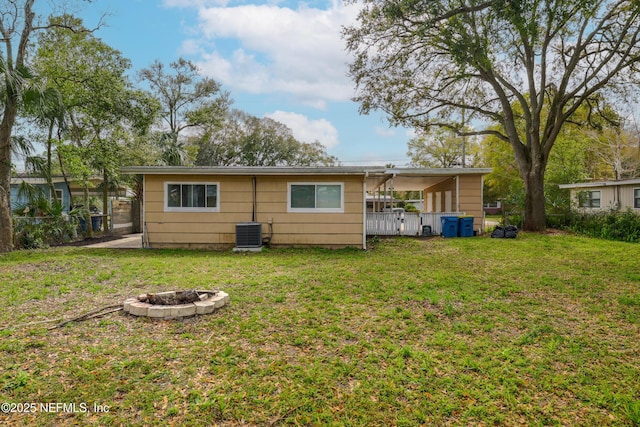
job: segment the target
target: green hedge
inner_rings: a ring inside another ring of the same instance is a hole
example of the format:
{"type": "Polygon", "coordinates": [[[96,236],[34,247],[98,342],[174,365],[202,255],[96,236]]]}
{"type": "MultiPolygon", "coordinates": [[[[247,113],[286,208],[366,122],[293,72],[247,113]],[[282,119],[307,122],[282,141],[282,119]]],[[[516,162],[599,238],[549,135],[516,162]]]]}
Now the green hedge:
{"type": "Polygon", "coordinates": [[[571,219],[569,228],[576,233],[598,238],[630,242],[640,242],[640,215],[630,210],[623,212],[610,212],[594,214],[574,214],[571,219]]]}

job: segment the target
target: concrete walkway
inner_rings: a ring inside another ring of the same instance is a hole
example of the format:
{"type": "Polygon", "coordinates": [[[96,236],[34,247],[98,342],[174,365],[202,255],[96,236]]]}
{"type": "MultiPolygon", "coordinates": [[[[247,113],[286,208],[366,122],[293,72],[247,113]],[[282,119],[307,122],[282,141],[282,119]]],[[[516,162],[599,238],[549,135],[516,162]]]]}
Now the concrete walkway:
{"type": "Polygon", "coordinates": [[[495,227],[495,226],[499,225],[499,221],[493,220],[489,220],[485,219],[484,224],[485,229],[489,229],[488,228],[494,229],[495,227]]]}
{"type": "Polygon", "coordinates": [[[142,233],[133,234],[125,235],[122,238],[105,242],[97,243],[90,245],[84,246],[87,248],[108,248],[131,249],[137,249],[142,248],[142,233]]]}

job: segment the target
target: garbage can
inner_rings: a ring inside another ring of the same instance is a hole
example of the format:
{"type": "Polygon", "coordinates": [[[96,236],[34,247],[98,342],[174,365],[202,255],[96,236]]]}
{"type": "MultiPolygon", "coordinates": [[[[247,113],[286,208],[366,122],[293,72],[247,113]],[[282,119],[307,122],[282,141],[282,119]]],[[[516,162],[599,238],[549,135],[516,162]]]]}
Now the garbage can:
{"type": "Polygon", "coordinates": [[[102,226],[102,216],[96,216],[92,215],[91,218],[92,227],[93,231],[100,231],[102,226]]]}
{"type": "Polygon", "coordinates": [[[464,216],[463,217],[459,217],[458,232],[459,237],[473,237],[474,235],[473,225],[474,217],[464,216]]]}
{"type": "Polygon", "coordinates": [[[446,238],[458,237],[458,217],[441,216],[442,232],[442,236],[446,238]]]}

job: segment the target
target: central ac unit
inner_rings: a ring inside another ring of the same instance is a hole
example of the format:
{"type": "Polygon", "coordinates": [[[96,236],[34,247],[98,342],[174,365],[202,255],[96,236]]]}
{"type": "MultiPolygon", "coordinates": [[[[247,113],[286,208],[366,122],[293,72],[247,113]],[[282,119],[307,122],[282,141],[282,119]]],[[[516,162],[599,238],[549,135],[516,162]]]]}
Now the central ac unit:
{"type": "Polygon", "coordinates": [[[246,222],[242,223],[236,224],[236,247],[243,248],[262,247],[262,224],[257,222],[246,222]]]}

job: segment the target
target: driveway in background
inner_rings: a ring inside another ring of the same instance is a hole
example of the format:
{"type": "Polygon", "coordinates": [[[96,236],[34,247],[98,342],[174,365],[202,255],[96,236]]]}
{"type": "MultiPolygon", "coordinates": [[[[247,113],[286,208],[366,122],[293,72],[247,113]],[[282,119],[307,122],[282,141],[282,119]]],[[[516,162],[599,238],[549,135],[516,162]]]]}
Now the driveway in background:
{"type": "Polygon", "coordinates": [[[136,233],[122,236],[122,238],[118,239],[101,242],[84,246],[90,248],[108,248],[131,249],[135,249],[142,248],[142,233],[136,233]]]}

